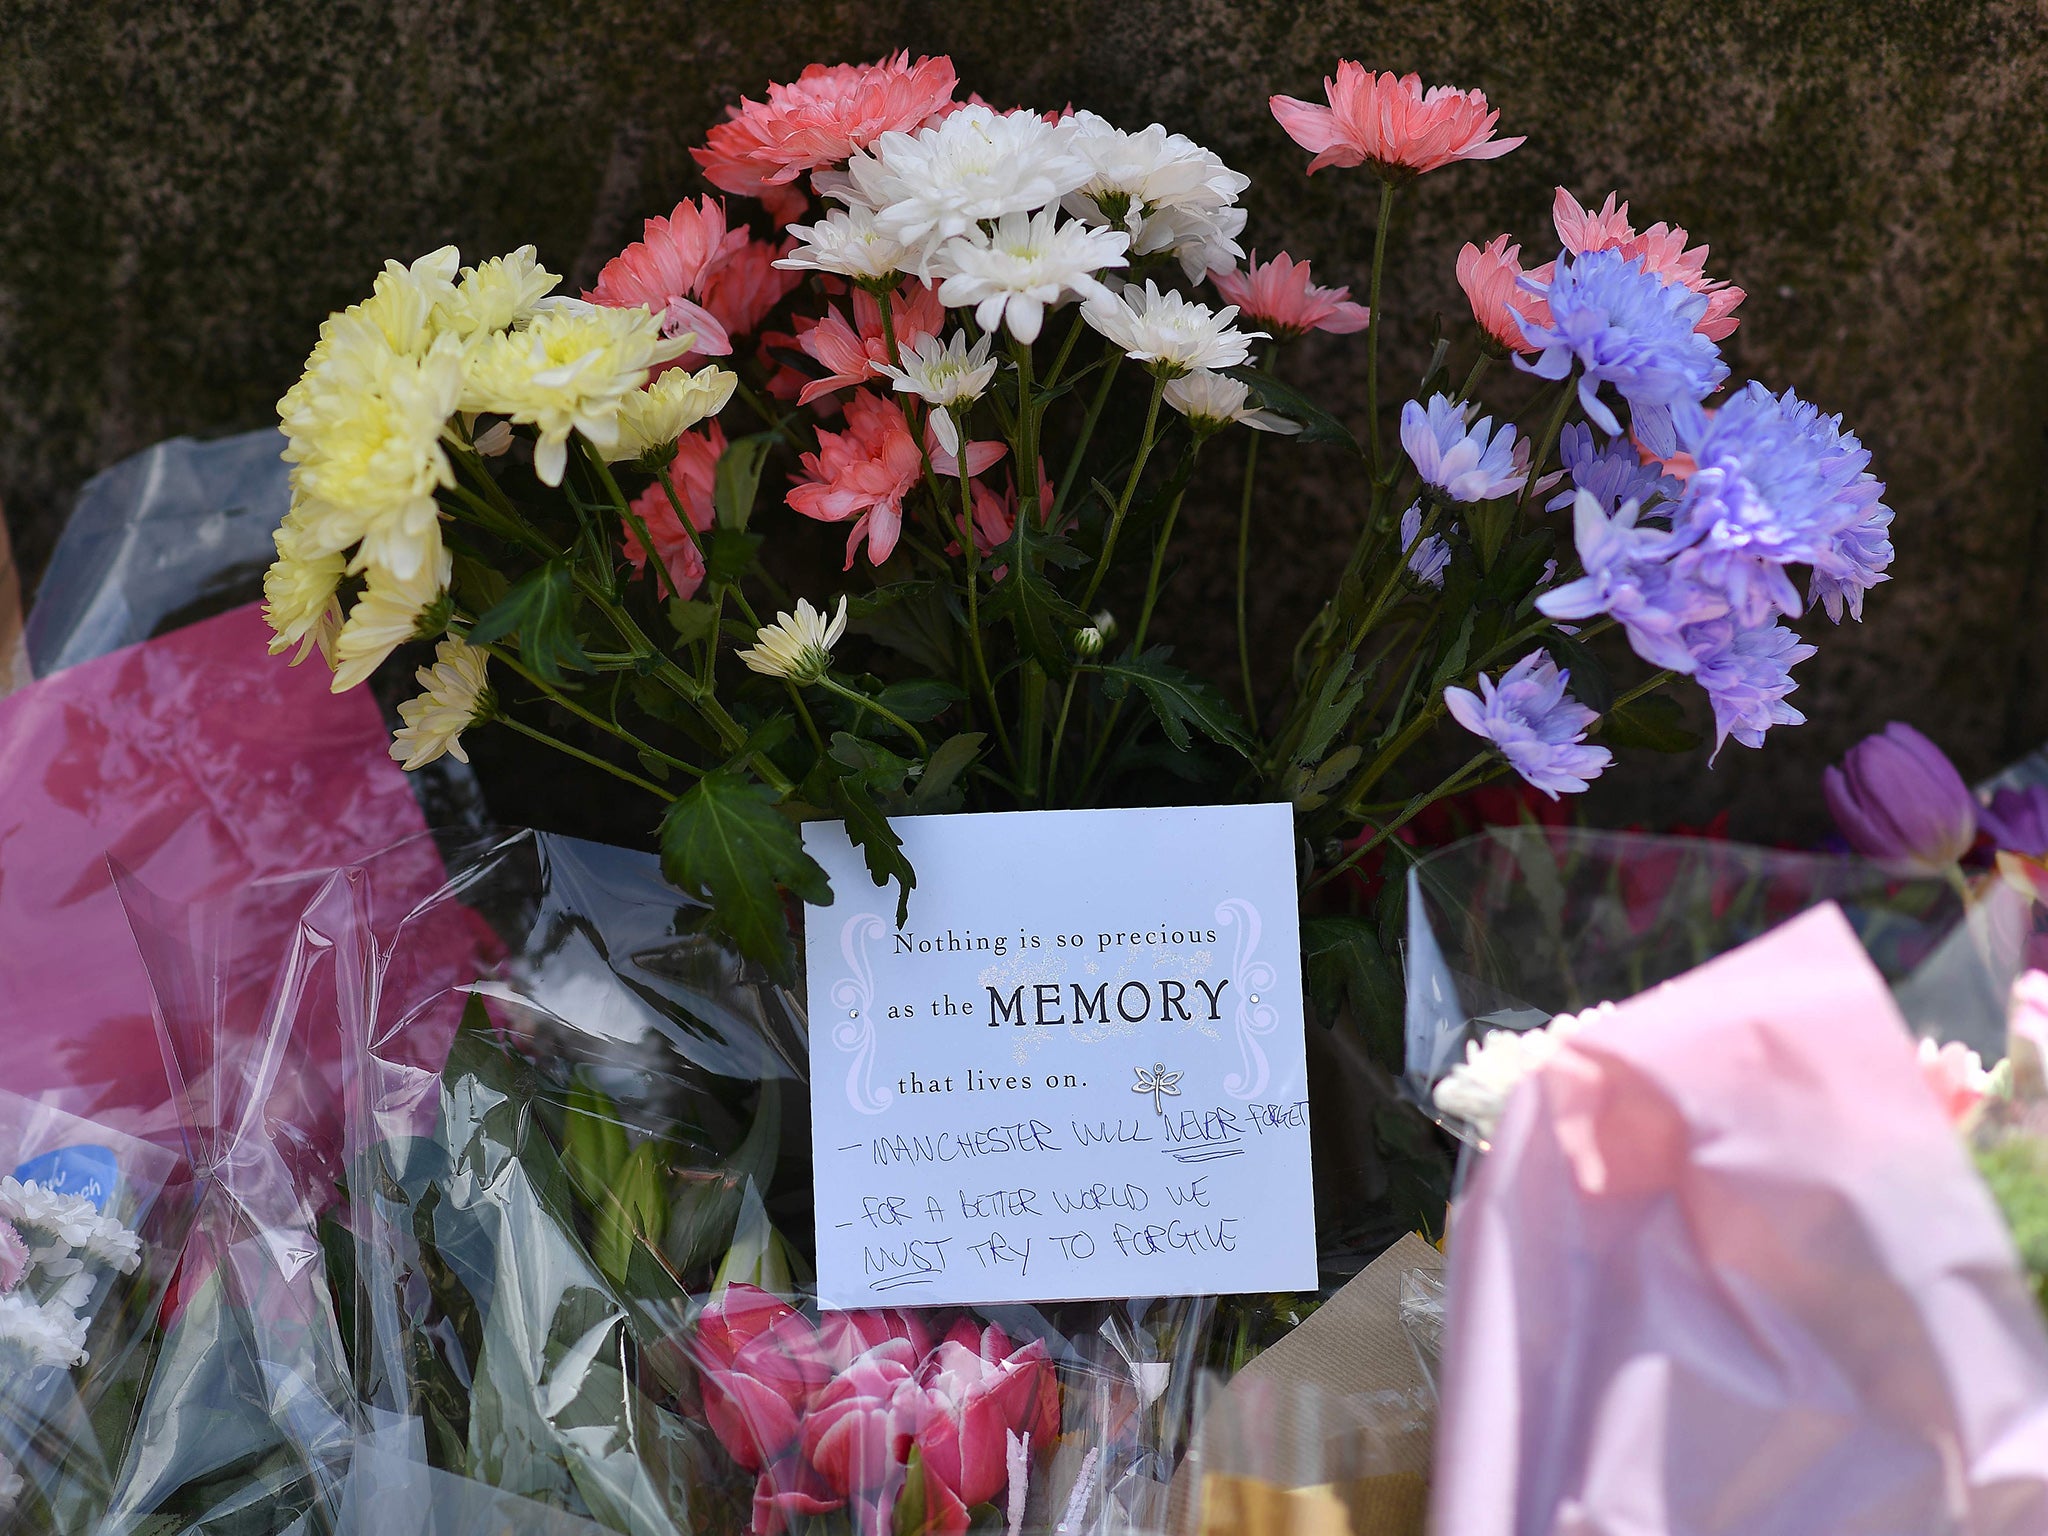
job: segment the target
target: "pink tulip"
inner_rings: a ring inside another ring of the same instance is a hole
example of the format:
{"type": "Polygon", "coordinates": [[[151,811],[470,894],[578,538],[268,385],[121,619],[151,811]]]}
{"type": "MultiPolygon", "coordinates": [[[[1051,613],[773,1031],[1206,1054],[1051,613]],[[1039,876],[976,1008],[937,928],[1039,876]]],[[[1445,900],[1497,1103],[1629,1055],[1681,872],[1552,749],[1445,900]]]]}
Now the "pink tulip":
{"type": "Polygon", "coordinates": [[[734,1461],[747,1471],[760,1472],[783,1456],[796,1442],[801,1428],[797,1408],[778,1390],[757,1378],[738,1371],[705,1370],[701,1373],[704,1409],[711,1428],[734,1461]]]}
{"type": "Polygon", "coordinates": [[[1044,1344],[1038,1340],[1015,1352],[1000,1330],[992,1326],[976,1337],[970,1325],[962,1325],[929,1357],[922,1378],[933,1412],[915,1440],[927,1468],[970,1505],[991,1501],[1007,1483],[1007,1433],[1029,1433],[1043,1445],[1057,1429],[1056,1385],[1044,1344]],[[1047,1430],[1047,1404],[1051,1404],[1051,1429],[1047,1430]]]}
{"type": "Polygon", "coordinates": [[[791,1516],[812,1517],[843,1508],[844,1502],[801,1457],[791,1456],[763,1469],[753,1499],[752,1536],[780,1536],[791,1516]]]}
{"type": "Polygon", "coordinates": [[[858,1358],[819,1392],[803,1422],[802,1439],[805,1456],[833,1489],[849,1498],[887,1488],[928,1412],[925,1398],[903,1356],[911,1353],[906,1341],[892,1341],[858,1358]]]}

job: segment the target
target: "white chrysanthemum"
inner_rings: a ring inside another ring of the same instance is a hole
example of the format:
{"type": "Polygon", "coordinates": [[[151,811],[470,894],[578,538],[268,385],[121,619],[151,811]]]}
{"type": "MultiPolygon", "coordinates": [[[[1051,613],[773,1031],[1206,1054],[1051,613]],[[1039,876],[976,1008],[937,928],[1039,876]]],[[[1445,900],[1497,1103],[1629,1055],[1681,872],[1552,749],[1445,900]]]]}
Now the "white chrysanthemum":
{"type": "Polygon", "coordinates": [[[1211,267],[1226,267],[1245,256],[1236,239],[1247,217],[1235,203],[1251,182],[1209,150],[1156,123],[1137,133],[1126,133],[1093,113],[1072,113],[1072,150],[1091,164],[1091,178],[1063,200],[1067,211],[1084,220],[1127,232],[1133,257],[1172,251],[1191,282],[1201,281],[1211,267]]]}
{"type": "Polygon", "coordinates": [[[132,1273],[140,1264],[141,1242],[138,1234],[115,1217],[103,1213],[98,1217],[82,1251],[89,1260],[99,1265],[112,1268],[123,1274],[132,1273]]]}
{"type": "Polygon", "coordinates": [[[535,472],[545,485],[559,485],[566,470],[568,434],[576,430],[602,451],[618,441],[620,403],[646,382],[649,370],[688,351],[692,337],[663,338],[660,319],[642,307],[614,308],[557,299],[543,303],[524,330],[496,335],[476,352],[462,401],[463,409],[496,413],[539,429],[534,458],[535,472]]]}
{"type": "Polygon", "coordinates": [[[412,579],[401,579],[378,567],[371,567],[368,583],[349,610],[334,645],[333,657],[336,668],[331,690],[340,693],[366,680],[392,651],[418,634],[423,616],[445,590],[452,571],[452,559],[444,549],[439,551],[433,564],[422,568],[412,579]]]}
{"type": "Polygon", "coordinates": [[[325,552],[307,536],[296,513],[288,514],[272,537],[278,557],[264,574],[264,618],[275,634],[268,648],[273,655],[298,646],[293,665],[303,660],[316,645],[331,665],[333,644],[342,620],[337,591],[346,562],[339,552],[325,552]]]}
{"type": "Polygon", "coordinates": [[[0,1217],[10,1221],[31,1245],[52,1241],[70,1249],[81,1249],[89,1242],[101,1216],[96,1205],[82,1195],[54,1191],[35,1180],[23,1181],[11,1175],[0,1179],[0,1217]]]}
{"type": "Polygon", "coordinates": [[[1218,373],[1198,369],[1169,381],[1164,390],[1164,401],[1187,417],[1198,433],[1211,433],[1238,421],[1257,430],[1291,435],[1302,430],[1301,424],[1260,408],[1248,408],[1249,388],[1245,383],[1218,373]]]}
{"type": "Polygon", "coordinates": [[[973,104],[914,134],[886,133],[866,150],[853,156],[843,174],[819,179],[821,190],[848,205],[872,210],[878,230],[903,244],[912,255],[910,269],[926,277],[930,255],[940,242],[1010,212],[1042,209],[1084,183],[1092,172],[1088,162],[1072,151],[1070,126],[1049,123],[1026,109],[1004,114],[973,104]]]}
{"type": "Polygon", "coordinates": [[[87,1323],[68,1309],[55,1305],[44,1306],[18,1291],[0,1297],[0,1360],[6,1360],[10,1354],[18,1361],[33,1367],[69,1367],[84,1360],[87,1323]]]}
{"type": "Polygon", "coordinates": [[[831,650],[845,630],[847,601],[843,595],[831,620],[806,600],[798,599],[794,613],[779,612],[774,623],[758,628],[753,648],[739,652],[739,659],[751,670],[765,675],[787,678],[801,685],[815,683],[829,672],[831,650]]]}
{"type": "Polygon", "coordinates": [[[437,319],[450,333],[469,341],[522,325],[531,319],[540,301],[552,292],[561,278],[540,266],[534,246],[527,245],[463,271],[461,283],[442,301],[437,319]]]}
{"type": "Polygon", "coordinates": [[[0,1517],[6,1517],[13,1513],[25,1488],[25,1480],[4,1455],[0,1455],[0,1517]]]}
{"type": "Polygon", "coordinates": [[[617,442],[602,451],[608,461],[636,459],[647,453],[671,448],[686,430],[724,410],[738,383],[736,373],[710,365],[694,373],[678,368],[668,370],[645,387],[626,395],[619,408],[617,442]]]}
{"type": "Polygon", "coordinates": [[[1482,1140],[1491,1140],[1509,1096],[1520,1083],[1556,1056],[1564,1041],[1596,1019],[1613,1012],[1613,1004],[1605,1003],[1576,1015],[1559,1014],[1541,1028],[1522,1031],[1495,1029],[1467,1045],[1466,1059],[1435,1085],[1432,1098],[1439,1112],[1470,1124],[1482,1140]]]}
{"type": "Polygon", "coordinates": [[[879,372],[892,379],[895,392],[914,394],[936,408],[929,415],[933,434],[948,455],[959,455],[959,433],[951,408],[978,400],[993,378],[998,365],[990,356],[991,337],[985,335],[969,350],[964,332],[955,331],[947,342],[928,334],[900,354],[902,366],[877,365],[879,372]]]}
{"type": "Polygon", "coordinates": [[[816,270],[864,282],[877,282],[902,271],[911,256],[904,244],[878,227],[873,210],[858,205],[830,211],[817,224],[789,226],[788,233],[800,243],[773,264],[787,270],[816,270]]]}
{"type": "Polygon", "coordinates": [[[415,678],[425,692],[398,705],[403,725],[395,734],[389,753],[408,772],[446,755],[466,763],[468,759],[459,737],[483,713],[487,702],[486,651],[452,636],[440,641],[433,666],[418,668],[415,678]]]}
{"type": "Polygon", "coordinates": [[[1111,295],[1095,275],[1104,269],[1124,266],[1128,237],[1119,231],[1091,227],[1076,220],[1061,221],[1056,206],[1032,215],[1017,211],[1002,216],[991,231],[980,226],[940,244],[932,262],[932,275],[941,279],[937,297],[947,307],[975,306],[977,325],[991,333],[1006,323],[1012,337],[1028,344],[1038,336],[1046,309],[1068,298],[1107,300],[1111,295]]]}
{"type": "Polygon", "coordinates": [[[1150,279],[1134,304],[1131,289],[1085,305],[1084,312],[1090,325],[1135,360],[1145,362],[1169,378],[1198,369],[1218,370],[1246,363],[1252,342],[1267,333],[1238,331],[1231,323],[1239,312],[1233,305],[1214,311],[1174,291],[1162,291],[1150,279]]]}

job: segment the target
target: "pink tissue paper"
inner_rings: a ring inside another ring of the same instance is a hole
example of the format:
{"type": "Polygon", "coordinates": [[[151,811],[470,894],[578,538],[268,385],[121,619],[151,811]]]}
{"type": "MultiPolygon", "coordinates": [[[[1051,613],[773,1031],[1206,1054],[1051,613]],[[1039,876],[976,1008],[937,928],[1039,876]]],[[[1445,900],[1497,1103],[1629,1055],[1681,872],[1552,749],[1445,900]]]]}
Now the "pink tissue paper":
{"type": "Polygon", "coordinates": [[[1573,1037],[1555,1060],[1517,1090],[1451,1224],[1447,1341],[1432,1518],[1438,1536],[1830,1536],[1841,1534],[2023,1536],[2048,1532],[2048,1340],[1998,1213],[1920,1073],[1904,1021],[1840,911],[1829,904],[1622,1006],[1573,1037]]]}

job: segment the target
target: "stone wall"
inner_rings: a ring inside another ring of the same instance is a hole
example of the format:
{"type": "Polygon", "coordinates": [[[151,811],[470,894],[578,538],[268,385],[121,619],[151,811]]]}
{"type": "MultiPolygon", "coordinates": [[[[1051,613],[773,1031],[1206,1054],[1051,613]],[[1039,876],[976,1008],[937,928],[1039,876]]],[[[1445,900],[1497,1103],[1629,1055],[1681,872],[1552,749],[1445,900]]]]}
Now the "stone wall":
{"type": "MultiPolygon", "coordinates": [[[[159,438],[263,423],[327,310],[358,297],[380,260],[452,241],[479,254],[534,240],[552,266],[584,279],[652,213],[699,185],[685,151],[724,103],[816,58],[864,57],[897,46],[952,53],[966,83],[992,101],[1087,105],[1132,126],[1156,119],[1190,133],[1254,176],[1249,242],[1312,258],[1320,280],[1364,282],[1374,188],[1357,172],[1300,177],[1303,160],[1265,110],[1269,92],[1311,95],[1338,55],[1486,89],[1526,146],[1491,166],[1460,166],[1422,179],[1397,216],[1389,377],[1413,376],[1432,314],[1464,321],[1450,265],[1459,244],[1509,229],[1543,247],[1551,186],[1628,196],[1638,221],[1679,221],[1714,247],[1713,269],[1750,290],[1730,364],[1847,414],[1891,484],[1900,564],[1859,630],[1827,635],[1796,699],[1813,721],[1757,754],[1731,747],[1710,780],[1690,761],[1622,775],[1596,811],[1607,818],[1695,816],[1731,798],[1751,835],[1797,836],[1818,830],[1818,765],[1888,717],[1916,720],[1975,773],[2048,737],[2048,696],[2037,657],[2048,637],[2047,131],[2048,31],[2030,0],[1468,0],[1398,3],[1075,0],[751,4],[640,0],[362,0],[303,8],[230,0],[87,7],[48,0],[13,7],[0,93],[0,491],[32,582],[78,483],[96,468],[159,438]]],[[[1267,453],[1255,608],[1270,672],[1352,528],[1360,492],[1328,452],[1267,453]]],[[[1222,463],[1213,497],[1191,510],[1181,613],[1228,612],[1232,465],[1222,463]]],[[[1304,343],[1287,365],[1360,412],[1363,352],[1354,337],[1304,343]]],[[[1201,664],[1228,673],[1227,626],[1200,620],[1178,638],[1201,664]]]]}

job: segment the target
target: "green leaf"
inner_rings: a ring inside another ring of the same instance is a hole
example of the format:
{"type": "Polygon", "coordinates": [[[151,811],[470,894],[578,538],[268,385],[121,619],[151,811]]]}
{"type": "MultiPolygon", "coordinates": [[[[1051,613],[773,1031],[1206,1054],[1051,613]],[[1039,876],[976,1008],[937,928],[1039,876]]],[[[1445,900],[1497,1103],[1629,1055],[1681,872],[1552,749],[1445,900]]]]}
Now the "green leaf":
{"type": "Polygon", "coordinates": [[[948,610],[944,593],[936,582],[897,582],[875,592],[855,597],[849,605],[850,628],[903,655],[927,673],[946,675],[959,670],[955,649],[959,630],[948,610]]]}
{"type": "Polygon", "coordinates": [[[743,765],[756,756],[770,756],[792,736],[795,730],[795,719],[787,712],[770,716],[752,729],[738,750],[731,754],[725,765],[727,769],[736,773],[743,773],[743,765]]]}
{"type": "Polygon", "coordinates": [[[711,632],[716,612],[709,603],[685,601],[673,598],[666,604],[665,612],[680,644],[689,645],[708,636],[711,632]]]}
{"type": "Polygon", "coordinates": [[[594,1205],[611,1185],[629,1153],[628,1142],[612,1100],[578,1072],[572,1076],[568,1089],[564,1131],[563,1162],[579,1191],[594,1205]]]}
{"type": "Polygon", "coordinates": [[[1640,748],[1663,753],[1680,753],[1693,750],[1701,744],[1702,737],[1684,726],[1681,705],[1667,695],[1651,694],[1612,710],[1603,716],[1599,731],[1600,739],[1614,746],[1640,748]]]}
{"type": "Polygon", "coordinates": [[[1358,441],[1344,425],[1299,391],[1273,377],[1248,368],[1224,370],[1249,386],[1259,405],[1302,424],[1303,429],[1298,440],[1304,443],[1328,443],[1343,447],[1362,459],[1366,455],[1358,441]]]}
{"type": "Polygon", "coordinates": [[[964,700],[967,694],[956,685],[938,678],[917,678],[891,683],[875,695],[876,702],[910,722],[921,724],[935,718],[948,708],[964,700]]]}
{"type": "Polygon", "coordinates": [[[588,671],[590,663],[577,640],[572,623],[575,597],[570,566],[566,557],[552,560],[515,583],[500,601],[480,617],[469,633],[469,642],[479,646],[517,632],[522,659],[548,683],[560,683],[564,666],[588,671]]]}
{"type": "Polygon", "coordinates": [[[833,898],[825,871],[804,851],[797,826],[777,810],[773,793],[727,769],[705,775],[666,810],[660,832],[662,870],[672,885],[711,904],[717,920],[744,954],[785,975],[790,971],[791,949],[788,925],[777,887],[783,885],[810,904],[829,905],[833,898]]]}
{"type": "Polygon", "coordinates": [[[834,776],[832,805],[842,814],[850,841],[859,848],[875,885],[880,888],[895,880],[898,887],[897,926],[906,922],[908,894],[916,885],[915,871],[902,853],[902,841],[872,797],[872,793],[857,774],[834,776]]]}
{"type": "Polygon", "coordinates": [[[1612,684],[1606,669],[1590,649],[1573,637],[1554,633],[1544,638],[1544,646],[1555,663],[1570,673],[1569,690],[1574,697],[1597,713],[1607,714],[1613,699],[1612,684]]]}
{"type": "Polygon", "coordinates": [[[1246,729],[1218,689],[1167,663],[1170,650],[1162,645],[1102,667],[1110,697],[1118,699],[1129,686],[1136,686],[1145,696],[1173,747],[1184,752],[1191,748],[1190,727],[1249,758],[1254,746],[1246,729]]]}
{"type": "Polygon", "coordinates": [[[1319,690],[1300,744],[1293,757],[1294,763],[1306,766],[1320,761],[1331,744],[1350,721],[1381,658],[1376,656],[1363,674],[1346,686],[1354,662],[1347,654],[1331,672],[1319,690]]]}
{"type": "Polygon", "coordinates": [[[1467,609],[1458,629],[1442,654],[1431,680],[1428,692],[1432,697],[1446,684],[1459,677],[1465,670],[1475,616],[1474,610],[1467,609]]]}
{"type": "Polygon", "coordinates": [[[941,812],[958,809],[963,800],[956,788],[957,782],[979,755],[985,740],[983,732],[969,732],[955,735],[942,742],[931,754],[910,798],[912,810],[921,813],[941,812]]]}
{"type": "Polygon", "coordinates": [[[714,585],[730,585],[736,583],[753,565],[756,553],[762,542],[762,537],[733,528],[720,526],[708,531],[704,536],[706,579],[714,585]]]}
{"type": "Polygon", "coordinates": [[[873,742],[844,731],[833,733],[828,751],[828,758],[851,776],[872,792],[884,794],[901,792],[915,763],[873,742]]]}
{"type": "Polygon", "coordinates": [[[658,1142],[648,1139],[632,1149],[606,1187],[597,1214],[593,1258],[602,1272],[616,1285],[623,1287],[636,1240],[658,1248],[664,1236],[668,1210],[665,1194],[665,1174],[658,1142]]]}
{"type": "Polygon", "coordinates": [[[1053,587],[1039,571],[1057,544],[1032,528],[1029,519],[1019,518],[1007,549],[1009,570],[1002,581],[996,584],[982,611],[985,621],[1009,623],[1021,648],[1041,663],[1052,677],[1064,678],[1072,665],[1065,638],[1075,629],[1087,625],[1087,616],[1053,587]]]}
{"type": "Polygon", "coordinates": [[[707,1172],[682,1172],[663,1244],[678,1273],[686,1273],[721,1256],[732,1243],[743,1192],[750,1182],[766,1189],[773,1171],[780,1142],[780,1088],[777,1079],[763,1079],[761,1093],[749,1130],[729,1160],[720,1168],[707,1172]]]}
{"type": "Polygon", "coordinates": [[[1301,925],[1301,950],[1308,996],[1320,1020],[1329,1026],[1347,1006],[1356,1026],[1381,1064],[1397,1074],[1403,1067],[1400,1059],[1404,1000],[1399,965],[1381,945],[1376,924],[1369,917],[1327,916],[1304,919],[1301,925]]]}
{"type": "Polygon", "coordinates": [[[775,441],[775,433],[765,432],[733,440],[719,459],[715,471],[713,500],[719,529],[744,530],[749,522],[756,500],[765,457],[775,441]]]}
{"type": "Polygon", "coordinates": [[[455,550],[453,554],[451,586],[458,602],[471,614],[484,614],[503,600],[510,586],[506,577],[491,564],[465,552],[455,550]]]}

